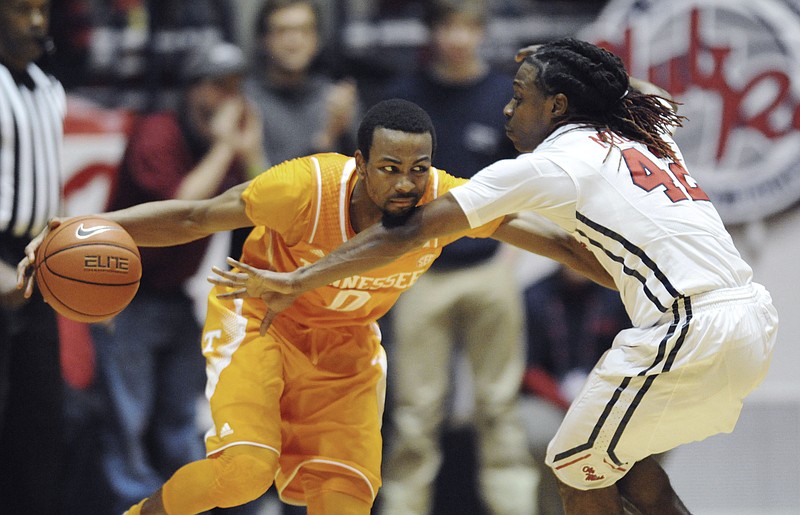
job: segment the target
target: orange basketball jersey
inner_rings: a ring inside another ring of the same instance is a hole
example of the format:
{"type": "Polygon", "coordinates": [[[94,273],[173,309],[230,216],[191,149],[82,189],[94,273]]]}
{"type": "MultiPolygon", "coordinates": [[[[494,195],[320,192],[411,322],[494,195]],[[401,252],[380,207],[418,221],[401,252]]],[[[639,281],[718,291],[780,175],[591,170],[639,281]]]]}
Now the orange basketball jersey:
{"type": "MultiPolygon", "coordinates": [[[[326,153],[295,159],[274,167],[255,178],[243,194],[248,216],[256,225],[243,247],[243,261],[253,266],[278,271],[290,271],[318,260],[355,235],[350,223],[348,206],[357,177],[354,158],[332,153],[326,153]]],[[[490,237],[501,221],[495,221],[467,232],[429,241],[422,247],[408,253],[389,265],[347,278],[306,293],[279,315],[309,328],[328,328],[370,324],[385,314],[403,291],[409,288],[440,254],[442,246],[463,236],[490,237]]],[[[429,202],[466,181],[432,167],[429,182],[420,204],[429,202]]]]}

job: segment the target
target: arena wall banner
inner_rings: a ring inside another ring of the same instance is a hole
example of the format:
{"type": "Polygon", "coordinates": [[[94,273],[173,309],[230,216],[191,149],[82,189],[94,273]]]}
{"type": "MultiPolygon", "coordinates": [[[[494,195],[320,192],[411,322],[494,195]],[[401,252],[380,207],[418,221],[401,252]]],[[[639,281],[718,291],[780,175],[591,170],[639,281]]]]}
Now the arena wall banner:
{"type": "Polygon", "coordinates": [[[122,158],[127,142],[128,135],[135,118],[131,112],[120,109],[105,109],[81,97],[67,95],[67,113],[65,123],[64,153],[65,213],[70,216],[94,213],[104,211],[117,174],[117,168],[122,158]]]}
{"type": "Polygon", "coordinates": [[[690,119],[675,133],[688,168],[715,204],[725,222],[731,224],[754,222],[791,207],[800,199],[800,27],[800,2],[786,0],[611,0],[596,20],[581,32],[581,37],[611,50],[623,58],[632,75],[649,80],[669,91],[682,104],[678,111],[690,119]]]}

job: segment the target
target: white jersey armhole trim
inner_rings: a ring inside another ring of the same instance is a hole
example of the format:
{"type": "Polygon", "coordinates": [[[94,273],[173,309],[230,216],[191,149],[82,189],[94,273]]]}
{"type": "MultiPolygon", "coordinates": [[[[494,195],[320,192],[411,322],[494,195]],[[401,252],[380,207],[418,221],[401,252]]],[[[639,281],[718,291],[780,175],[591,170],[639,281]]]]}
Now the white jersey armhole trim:
{"type": "Polygon", "coordinates": [[[316,177],[316,204],[315,208],[316,210],[313,229],[308,242],[309,244],[313,243],[318,226],[321,214],[322,190],[322,180],[320,167],[318,159],[312,156],[311,160],[313,164],[316,177]]]}
{"type": "Polygon", "coordinates": [[[355,170],[355,159],[351,158],[345,164],[340,182],[339,216],[339,222],[341,238],[343,243],[347,241],[347,211],[348,207],[347,203],[348,193],[348,185],[353,173],[355,170]]]}
{"type": "MultiPolygon", "coordinates": [[[[432,196],[434,201],[439,197],[439,191],[438,191],[440,179],[438,171],[435,167],[431,167],[432,171],[433,179],[432,196]]],[[[434,249],[439,247],[439,239],[435,238],[433,242],[434,249]]]]}

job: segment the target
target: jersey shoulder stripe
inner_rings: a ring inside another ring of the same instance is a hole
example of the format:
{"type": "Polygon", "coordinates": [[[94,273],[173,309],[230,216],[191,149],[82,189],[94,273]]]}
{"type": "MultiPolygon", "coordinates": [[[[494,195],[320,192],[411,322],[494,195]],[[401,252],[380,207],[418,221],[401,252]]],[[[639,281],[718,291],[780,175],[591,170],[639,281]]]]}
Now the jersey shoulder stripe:
{"type": "Polygon", "coordinates": [[[327,248],[334,248],[348,240],[349,216],[348,207],[350,195],[351,181],[355,172],[355,159],[337,154],[319,154],[310,157],[315,171],[314,175],[315,180],[312,204],[314,211],[313,220],[308,225],[307,233],[303,239],[310,245],[327,248]]]}

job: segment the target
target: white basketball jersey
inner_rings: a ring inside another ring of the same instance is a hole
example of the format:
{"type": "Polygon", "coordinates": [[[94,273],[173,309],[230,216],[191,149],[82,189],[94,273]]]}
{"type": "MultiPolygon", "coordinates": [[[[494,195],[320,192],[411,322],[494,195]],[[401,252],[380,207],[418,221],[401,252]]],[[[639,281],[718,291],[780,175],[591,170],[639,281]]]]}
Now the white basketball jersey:
{"type": "MultiPolygon", "coordinates": [[[[572,125],[558,129],[532,152],[493,164],[474,176],[470,182],[451,191],[474,227],[509,213],[530,210],[549,218],[586,245],[614,279],[633,324],[640,327],[652,325],[670,313],[675,299],[717,289],[742,286],[751,282],[752,270],[741,258],[711,202],[686,170],[679,153],[680,163],[673,163],[657,157],[642,144],[612,134],[613,143],[602,142],[596,130],[572,125]]],[[[665,136],[676,150],[675,142],[665,136]]]]}

